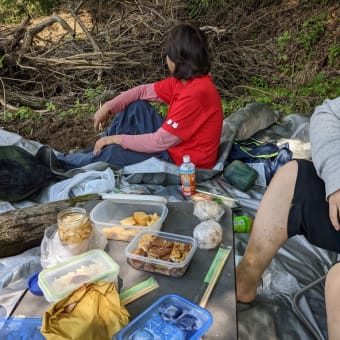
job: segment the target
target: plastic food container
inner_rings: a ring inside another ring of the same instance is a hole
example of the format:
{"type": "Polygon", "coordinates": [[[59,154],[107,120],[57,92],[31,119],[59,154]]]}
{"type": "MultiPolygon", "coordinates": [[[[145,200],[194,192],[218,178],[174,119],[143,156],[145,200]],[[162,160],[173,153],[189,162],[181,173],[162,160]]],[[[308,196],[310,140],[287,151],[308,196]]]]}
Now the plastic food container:
{"type": "Polygon", "coordinates": [[[73,290],[79,287],[84,283],[89,282],[103,281],[114,282],[117,286],[118,282],[119,266],[105,251],[98,249],[94,249],[80,255],[74,256],[69,259],[41,271],[38,276],[38,285],[42,291],[47,301],[54,302],[59,300],[64,297],[73,290]]]}
{"type": "Polygon", "coordinates": [[[145,271],[158,273],[173,277],[180,277],[185,273],[197,248],[197,241],[192,237],[158,231],[144,230],[139,233],[129,244],[125,250],[127,261],[133,268],[145,271]]]}
{"type": "Polygon", "coordinates": [[[105,200],[94,207],[90,213],[90,219],[97,228],[102,231],[107,238],[117,240],[129,241],[140,231],[144,229],[160,230],[168,213],[168,210],[165,203],[149,200],[142,201],[143,195],[138,199],[113,199],[105,200]],[[143,226],[133,218],[136,213],[141,213],[142,217],[142,224],[145,222],[143,226]]]}
{"type": "Polygon", "coordinates": [[[213,323],[213,319],[211,313],[207,310],[176,294],[170,294],[163,296],[121,330],[113,336],[113,339],[118,340],[150,339],[165,340],[191,340],[200,339],[206,333],[213,323]]]}
{"type": "Polygon", "coordinates": [[[41,333],[42,318],[9,317],[8,319],[4,318],[0,318],[0,339],[21,339],[40,340],[44,340],[45,338],[41,333]]]}

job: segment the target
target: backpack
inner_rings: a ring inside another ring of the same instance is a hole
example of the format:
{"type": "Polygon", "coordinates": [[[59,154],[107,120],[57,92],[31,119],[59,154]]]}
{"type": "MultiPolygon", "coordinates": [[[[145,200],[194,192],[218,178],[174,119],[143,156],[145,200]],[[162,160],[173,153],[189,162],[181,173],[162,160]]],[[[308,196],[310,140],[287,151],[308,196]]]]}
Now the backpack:
{"type": "Polygon", "coordinates": [[[262,163],[264,167],[266,183],[268,185],[276,171],[284,164],[291,160],[293,153],[289,148],[289,144],[285,143],[279,146],[277,146],[275,142],[262,142],[257,140],[251,137],[250,139],[243,141],[234,140],[231,150],[229,154],[228,161],[231,162],[235,160],[238,160],[248,164],[257,163],[262,163]]]}
{"type": "Polygon", "coordinates": [[[9,145],[5,146],[0,146],[0,200],[11,202],[16,202],[25,199],[29,196],[48,184],[49,181],[55,178],[55,176],[48,167],[44,165],[36,158],[26,150],[15,145],[9,145]]]}

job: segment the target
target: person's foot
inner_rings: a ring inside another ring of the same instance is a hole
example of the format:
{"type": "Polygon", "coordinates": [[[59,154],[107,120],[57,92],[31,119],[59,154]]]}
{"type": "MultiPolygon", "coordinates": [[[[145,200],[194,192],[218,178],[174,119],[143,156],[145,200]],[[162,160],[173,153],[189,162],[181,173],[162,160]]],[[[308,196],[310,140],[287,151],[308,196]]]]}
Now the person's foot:
{"type": "Polygon", "coordinates": [[[247,304],[251,302],[255,299],[258,282],[258,280],[254,279],[254,275],[252,274],[253,270],[252,265],[243,260],[242,259],[237,267],[236,272],[236,293],[237,301],[241,303],[245,303],[247,304]]]}

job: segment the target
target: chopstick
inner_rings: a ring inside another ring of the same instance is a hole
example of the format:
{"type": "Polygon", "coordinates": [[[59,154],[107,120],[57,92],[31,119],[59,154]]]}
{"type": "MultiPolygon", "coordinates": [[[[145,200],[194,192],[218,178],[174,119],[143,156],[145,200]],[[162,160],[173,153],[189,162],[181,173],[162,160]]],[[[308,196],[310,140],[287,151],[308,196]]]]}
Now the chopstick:
{"type": "Polygon", "coordinates": [[[202,297],[199,302],[199,306],[205,308],[211,295],[214,288],[220,276],[224,266],[228,258],[232,248],[230,246],[225,248],[224,247],[220,247],[217,252],[214,258],[204,279],[204,286],[206,287],[202,297]]]}
{"type": "Polygon", "coordinates": [[[145,295],[150,292],[158,288],[159,286],[158,282],[151,276],[146,280],[139,283],[120,293],[120,296],[121,304],[126,305],[145,295]]]}

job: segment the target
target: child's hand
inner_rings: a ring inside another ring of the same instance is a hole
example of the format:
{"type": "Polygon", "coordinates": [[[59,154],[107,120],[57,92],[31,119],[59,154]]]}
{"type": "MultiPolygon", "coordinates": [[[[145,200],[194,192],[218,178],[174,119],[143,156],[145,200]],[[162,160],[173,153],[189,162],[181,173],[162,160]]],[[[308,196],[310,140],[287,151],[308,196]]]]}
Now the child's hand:
{"type": "Polygon", "coordinates": [[[97,110],[95,114],[93,119],[94,121],[94,127],[95,131],[102,131],[104,127],[106,127],[107,126],[110,114],[110,111],[106,103],[103,106],[97,110]]]}
{"type": "Polygon", "coordinates": [[[112,144],[120,144],[120,135],[113,135],[109,136],[106,136],[99,139],[95,144],[93,152],[94,155],[98,155],[102,150],[105,146],[112,144]]]}

